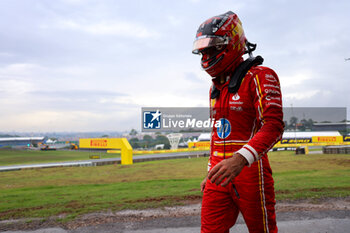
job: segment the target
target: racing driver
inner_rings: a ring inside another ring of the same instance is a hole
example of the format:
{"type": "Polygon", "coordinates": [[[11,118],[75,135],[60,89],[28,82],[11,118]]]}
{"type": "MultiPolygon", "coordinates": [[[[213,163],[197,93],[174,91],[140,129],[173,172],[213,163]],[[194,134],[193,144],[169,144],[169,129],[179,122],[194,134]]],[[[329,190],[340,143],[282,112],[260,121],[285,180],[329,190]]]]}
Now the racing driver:
{"type": "Polygon", "coordinates": [[[193,53],[201,55],[201,67],[212,77],[212,85],[210,89],[210,115],[213,120],[221,123],[213,127],[211,134],[211,147],[208,165],[208,174],[201,184],[203,195],[201,214],[201,232],[223,233],[228,231],[235,223],[240,211],[250,232],[277,232],[275,209],[274,183],[267,153],[281,138],[284,126],[283,119],[281,90],[278,77],[272,69],[262,66],[263,59],[261,56],[253,57],[252,52],[256,48],[256,44],[249,43],[245,36],[241,22],[236,14],[230,11],[226,13],[210,18],[200,25],[194,42],[193,53]],[[247,58],[242,58],[245,53],[247,58]]]}

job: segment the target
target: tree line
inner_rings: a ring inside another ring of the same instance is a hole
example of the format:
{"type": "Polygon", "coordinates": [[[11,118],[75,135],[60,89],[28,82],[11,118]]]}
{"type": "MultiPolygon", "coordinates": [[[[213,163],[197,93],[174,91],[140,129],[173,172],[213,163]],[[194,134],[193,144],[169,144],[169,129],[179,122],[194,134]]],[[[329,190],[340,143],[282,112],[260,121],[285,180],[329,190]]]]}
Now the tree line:
{"type": "Polygon", "coordinates": [[[170,149],[170,144],[168,138],[160,133],[157,132],[155,138],[149,135],[144,135],[142,139],[139,139],[135,136],[139,133],[134,129],[132,129],[129,134],[129,135],[133,137],[129,139],[129,142],[133,148],[145,148],[145,149],[149,148],[153,148],[157,145],[164,144],[164,149],[170,149]]]}

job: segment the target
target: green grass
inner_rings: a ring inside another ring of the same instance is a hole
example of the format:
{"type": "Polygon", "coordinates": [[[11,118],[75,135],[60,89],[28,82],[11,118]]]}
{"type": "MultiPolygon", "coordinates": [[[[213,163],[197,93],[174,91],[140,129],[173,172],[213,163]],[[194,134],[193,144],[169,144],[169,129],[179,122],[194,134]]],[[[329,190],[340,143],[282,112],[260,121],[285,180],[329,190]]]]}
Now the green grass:
{"type": "MultiPolygon", "coordinates": [[[[66,221],[84,213],[99,211],[130,209],[139,209],[173,205],[182,204],[191,199],[199,199],[201,195],[199,185],[206,173],[207,158],[196,158],[194,159],[182,159],[146,162],[127,166],[115,165],[96,167],[69,167],[45,169],[34,169],[0,173],[0,219],[5,219],[27,217],[47,217],[66,214],[66,221]]],[[[271,166],[274,172],[276,199],[280,200],[309,198],[314,199],[329,197],[345,197],[350,195],[350,155],[295,155],[291,152],[274,152],[269,155],[271,166]]]]}
{"type": "Polygon", "coordinates": [[[269,157],[275,182],[276,195],[276,199],[294,199],[313,198],[336,197],[344,197],[350,195],[350,155],[338,154],[322,154],[300,155],[295,155],[294,152],[276,152],[274,153],[270,153],[269,157]]]}
{"type": "Polygon", "coordinates": [[[16,202],[6,201],[1,209],[0,216],[2,218],[35,217],[47,217],[60,214],[68,214],[70,218],[80,214],[91,212],[110,209],[111,210],[116,210],[142,208],[157,207],[176,203],[181,204],[187,197],[192,196],[199,197],[199,189],[193,191],[193,187],[198,185],[199,179],[187,179],[185,180],[177,179],[171,180],[155,180],[125,183],[121,182],[112,184],[93,184],[69,186],[47,186],[32,188],[23,188],[10,190],[0,196],[4,200],[16,199],[16,202]]]}
{"type": "Polygon", "coordinates": [[[79,214],[95,211],[111,209],[115,210],[156,207],[167,205],[182,204],[187,198],[200,198],[199,183],[205,174],[207,157],[198,159],[183,159],[163,161],[155,161],[135,164],[131,166],[114,165],[97,167],[79,167],[67,168],[35,169],[0,173],[0,201],[0,219],[27,217],[46,217],[61,214],[68,214],[68,218],[74,217],[79,214]]]}
{"type": "Polygon", "coordinates": [[[20,164],[48,163],[53,162],[71,161],[84,160],[88,160],[90,155],[101,155],[101,158],[109,158],[120,157],[120,154],[108,154],[104,152],[91,152],[83,151],[61,150],[54,151],[18,150],[0,149],[0,166],[20,164]]]}

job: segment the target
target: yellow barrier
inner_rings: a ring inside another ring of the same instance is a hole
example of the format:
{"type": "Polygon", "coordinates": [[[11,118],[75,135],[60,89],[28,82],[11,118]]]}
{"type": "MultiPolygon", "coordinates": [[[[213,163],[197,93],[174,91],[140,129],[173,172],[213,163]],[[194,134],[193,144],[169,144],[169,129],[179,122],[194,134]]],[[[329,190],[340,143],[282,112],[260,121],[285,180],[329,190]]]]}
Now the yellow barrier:
{"type": "MultiPolygon", "coordinates": [[[[339,145],[350,145],[350,141],[343,141],[343,137],[341,136],[327,137],[329,136],[321,136],[317,137],[312,137],[312,141],[311,143],[311,138],[309,139],[297,139],[297,141],[294,140],[296,139],[282,139],[283,143],[280,142],[276,143],[274,147],[277,148],[293,147],[297,147],[304,146],[302,147],[311,146],[318,146],[339,145]]],[[[192,142],[188,143],[188,148],[191,149],[199,149],[201,150],[206,149],[210,150],[210,141],[203,141],[199,142],[192,142]]]]}
{"type": "Polygon", "coordinates": [[[278,143],[273,147],[278,148],[292,147],[309,146],[322,146],[339,145],[350,145],[350,142],[336,143],[337,142],[331,143],[332,142],[325,143],[325,142],[323,143],[301,143],[285,144],[278,143]]]}
{"type": "Polygon", "coordinates": [[[201,141],[197,142],[189,142],[188,144],[188,148],[197,148],[206,149],[210,149],[210,141],[201,141]]]}
{"type": "MultiPolygon", "coordinates": [[[[79,139],[79,147],[87,149],[111,149],[106,151],[109,153],[121,153],[121,164],[126,165],[133,164],[133,154],[154,154],[165,153],[184,152],[195,151],[210,150],[210,141],[191,142],[188,144],[188,148],[183,148],[172,150],[133,150],[133,149],[126,138],[86,138],[84,139],[79,139]]],[[[304,146],[307,151],[309,146],[316,146],[339,145],[350,145],[350,142],[344,141],[342,137],[337,136],[333,137],[322,137],[318,137],[312,138],[313,143],[299,143],[304,141],[298,141],[298,143],[288,143],[282,144],[279,142],[274,146],[275,148],[292,147],[299,147],[304,146]]]]}
{"type": "Polygon", "coordinates": [[[120,154],[121,152],[121,150],[107,150],[107,153],[113,154],[114,153],[120,154]]]}
{"type": "Polygon", "coordinates": [[[309,150],[308,146],[305,146],[305,154],[309,154],[309,150]]]}
{"type": "Polygon", "coordinates": [[[134,149],[133,154],[154,154],[167,153],[184,152],[199,151],[206,150],[202,148],[179,148],[181,149],[176,149],[160,150],[135,150],[134,149]]]}
{"type": "Polygon", "coordinates": [[[132,153],[133,155],[133,150],[131,146],[126,138],[86,138],[84,139],[79,139],[79,146],[80,148],[91,149],[120,149],[121,153],[121,163],[122,165],[126,165],[133,164],[133,160],[132,153]]]}

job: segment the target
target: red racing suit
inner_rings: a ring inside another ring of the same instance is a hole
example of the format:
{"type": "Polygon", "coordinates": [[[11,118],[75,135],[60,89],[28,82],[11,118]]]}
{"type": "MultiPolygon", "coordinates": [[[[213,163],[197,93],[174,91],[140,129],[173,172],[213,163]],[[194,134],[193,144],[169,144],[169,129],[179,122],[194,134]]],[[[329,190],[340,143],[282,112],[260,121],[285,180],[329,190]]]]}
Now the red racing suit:
{"type": "Polygon", "coordinates": [[[274,183],[267,153],[281,138],[284,129],[282,106],[282,99],[279,80],[275,72],[267,67],[258,66],[251,68],[245,76],[237,93],[229,93],[228,88],[229,81],[220,86],[215,86],[221,91],[217,99],[211,99],[211,117],[216,121],[221,121],[220,127],[213,127],[211,135],[211,148],[208,171],[221,161],[231,157],[237,152],[246,158],[249,163],[231,183],[225,187],[207,181],[203,195],[201,219],[201,232],[227,232],[235,223],[239,212],[241,212],[250,232],[277,232],[275,213],[274,183]]]}

